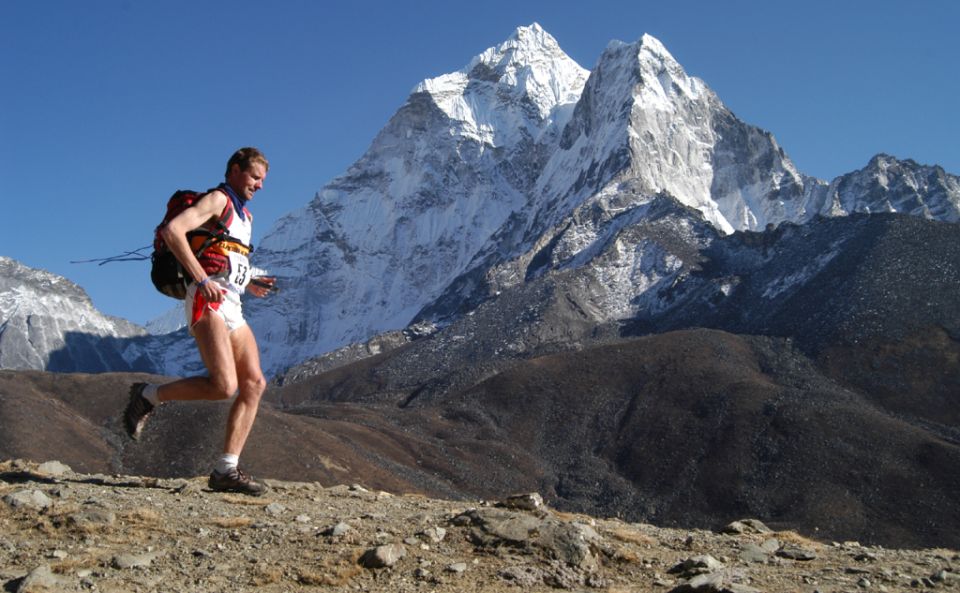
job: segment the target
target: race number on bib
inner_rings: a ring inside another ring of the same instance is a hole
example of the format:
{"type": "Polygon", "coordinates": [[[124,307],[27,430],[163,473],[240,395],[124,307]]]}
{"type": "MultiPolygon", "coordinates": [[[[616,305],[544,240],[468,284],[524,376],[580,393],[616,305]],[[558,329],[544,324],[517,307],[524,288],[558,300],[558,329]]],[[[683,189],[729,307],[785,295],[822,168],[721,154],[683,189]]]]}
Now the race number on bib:
{"type": "Polygon", "coordinates": [[[249,261],[247,257],[237,253],[229,252],[230,268],[230,275],[229,280],[231,284],[242,290],[246,287],[251,278],[249,261]]]}

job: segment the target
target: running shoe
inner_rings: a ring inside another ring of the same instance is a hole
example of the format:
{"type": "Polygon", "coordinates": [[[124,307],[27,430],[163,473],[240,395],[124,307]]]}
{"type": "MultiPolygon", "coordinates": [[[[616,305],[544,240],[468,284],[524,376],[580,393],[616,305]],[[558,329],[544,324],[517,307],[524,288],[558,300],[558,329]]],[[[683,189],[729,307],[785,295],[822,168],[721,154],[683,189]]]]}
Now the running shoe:
{"type": "Polygon", "coordinates": [[[142,394],[147,384],[142,382],[132,384],[129,393],[129,401],[124,413],[124,426],[129,436],[134,440],[138,440],[148,418],[155,406],[145,399],[142,394]]]}
{"type": "Polygon", "coordinates": [[[210,475],[208,483],[209,488],[215,491],[228,492],[235,492],[255,496],[259,496],[265,493],[269,488],[262,482],[257,481],[247,474],[238,468],[234,468],[224,474],[214,470],[210,475]]]}

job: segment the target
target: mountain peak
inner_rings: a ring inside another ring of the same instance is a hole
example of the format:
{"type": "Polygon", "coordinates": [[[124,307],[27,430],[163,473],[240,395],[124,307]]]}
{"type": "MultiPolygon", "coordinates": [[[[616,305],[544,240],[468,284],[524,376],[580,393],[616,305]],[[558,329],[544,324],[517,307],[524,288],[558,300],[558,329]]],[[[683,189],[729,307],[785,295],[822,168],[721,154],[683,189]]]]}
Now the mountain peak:
{"type": "Polygon", "coordinates": [[[135,347],[125,348],[119,345],[120,339],[102,347],[96,346],[100,337],[133,338],[146,334],[144,329],[124,320],[107,316],[98,311],[85,291],[70,280],[43,270],[31,268],[11,258],[0,256],[0,369],[43,369],[62,372],[97,372],[151,367],[149,361],[137,358],[144,353],[135,347]]]}
{"type": "Polygon", "coordinates": [[[538,24],[534,23],[529,26],[517,28],[507,40],[497,46],[489,48],[474,58],[466,69],[471,70],[476,64],[481,63],[497,68],[519,65],[522,67],[537,60],[543,56],[566,56],[555,39],[538,24]]]}
{"type": "Polygon", "coordinates": [[[557,105],[576,103],[589,72],[563,52],[556,40],[537,23],[518,28],[507,40],[478,54],[462,70],[423,81],[414,89],[414,93],[427,93],[435,97],[439,106],[448,114],[459,119],[464,111],[461,98],[469,92],[468,85],[480,86],[492,84],[511,89],[509,95],[529,98],[537,107],[541,118],[546,119],[557,105]]]}
{"type": "Polygon", "coordinates": [[[653,36],[645,33],[641,37],[636,45],[650,53],[659,56],[668,58],[672,61],[675,61],[672,55],[663,44],[660,40],[653,36]]]}

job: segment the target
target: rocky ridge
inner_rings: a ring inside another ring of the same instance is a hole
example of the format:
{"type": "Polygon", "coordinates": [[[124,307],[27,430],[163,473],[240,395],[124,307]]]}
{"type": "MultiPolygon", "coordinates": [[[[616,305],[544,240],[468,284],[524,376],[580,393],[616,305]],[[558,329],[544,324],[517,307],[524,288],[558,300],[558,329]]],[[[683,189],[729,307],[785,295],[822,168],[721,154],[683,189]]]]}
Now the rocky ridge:
{"type": "Polygon", "coordinates": [[[755,519],[736,521],[719,531],[661,529],[651,525],[558,512],[546,506],[536,493],[513,496],[499,501],[447,501],[344,485],[269,481],[272,489],[261,498],[209,492],[203,478],[169,479],[76,473],[60,462],[32,463],[15,460],[0,462],[0,522],[5,536],[0,545],[0,580],[6,592],[87,591],[116,592],[161,590],[246,591],[362,591],[398,593],[427,590],[443,593],[575,590],[617,593],[652,591],[750,592],[960,590],[960,553],[946,549],[900,550],[804,538],[793,532],[774,532],[755,519]]]}
{"type": "Polygon", "coordinates": [[[30,268],[10,258],[0,256],[0,368],[17,369],[41,368],[55,372],[153,369],[153,364],[135,344],[146,334],[145,330],[125,320],[107,316],[97,310],[84,290],[67,279],[42,270],[30,268]]]}

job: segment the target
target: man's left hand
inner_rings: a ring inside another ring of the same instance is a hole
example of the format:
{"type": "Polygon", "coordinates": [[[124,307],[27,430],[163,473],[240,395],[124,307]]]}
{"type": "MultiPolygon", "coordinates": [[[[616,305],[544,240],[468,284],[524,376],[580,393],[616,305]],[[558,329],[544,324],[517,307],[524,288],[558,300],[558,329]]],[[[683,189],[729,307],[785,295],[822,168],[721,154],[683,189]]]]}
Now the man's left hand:
{"type": "Polygon", "coordinates": [[[247,289],[255,296],[262,298],[273,292],[278,290],[276,283],[276,278],[272,276],[257,276],[252,279],[247,289]]]}

